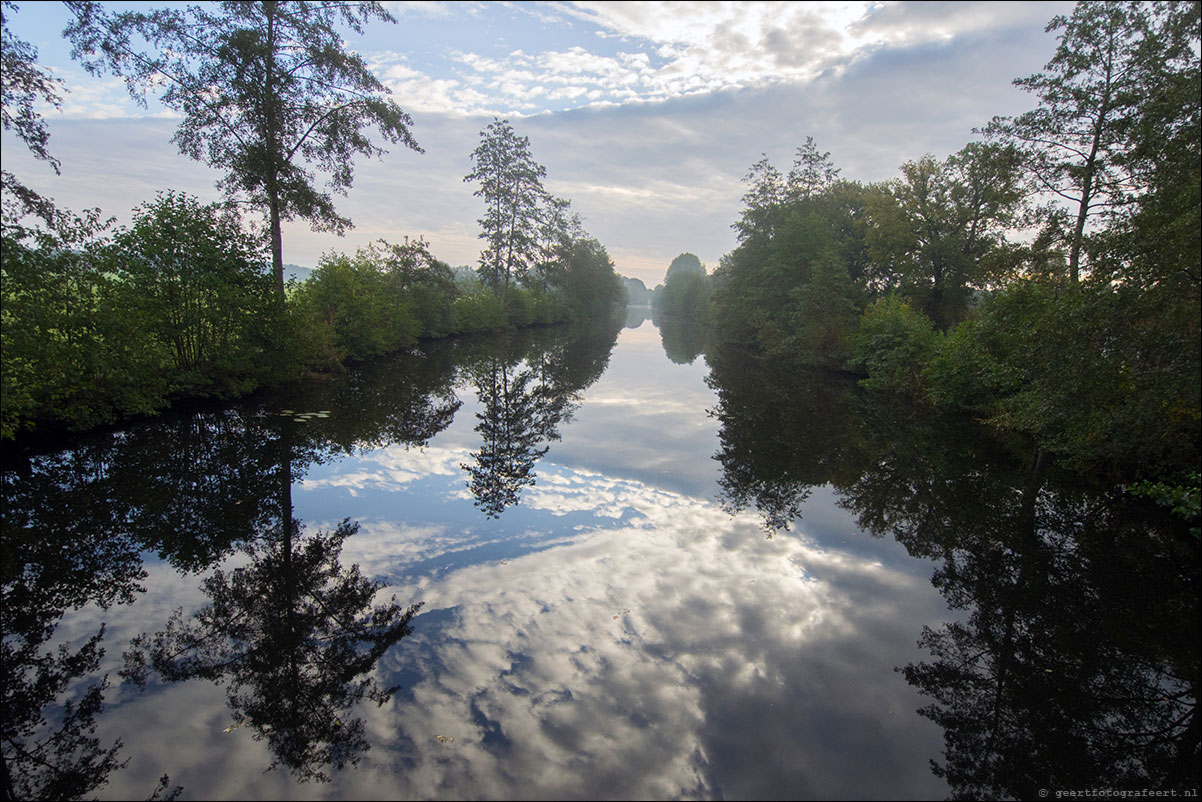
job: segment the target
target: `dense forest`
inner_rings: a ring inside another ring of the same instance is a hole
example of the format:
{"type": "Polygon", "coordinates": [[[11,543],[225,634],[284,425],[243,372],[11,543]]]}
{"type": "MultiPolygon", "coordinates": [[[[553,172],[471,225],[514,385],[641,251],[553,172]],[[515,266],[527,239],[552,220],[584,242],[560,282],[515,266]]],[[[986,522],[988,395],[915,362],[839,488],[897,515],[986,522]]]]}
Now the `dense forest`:
{"type": "Polygon", "coordinates": [[[709,277],[694,269],[687,282],[664,283],[664,309],[711,324],[714,339],[779,363],[851,372],[872,388],[952,411],[964,411],[999,429],[1032,437],[1042,454],[1152,494],[1197,522],[1200,403],[1200,162],[1199,3],[1080,3],[1070,17],[1055,17],[1047,28],[1059,33],[1059,46],[1043,72],[1014,82],[1032,95],[1034,108],[1018,117],[996,117],[977,132],[980,138],[943,160],[927,155],[901,165],[899,178],[869,185],[843,179],[831,159],[808,137],[787,174],[763,159],[750,168],[736,247],[709,277]]]}
{"type": "MultiPolygon", "coordinates": [[[[385,153],[365,133],[421,151],[409,130],[412,121],[357,55],[345,49],[339,26],[359,31],[370,20],[396,21],[378,2],[287,8],[278,4],[229,4],[111,14],[95,2],[69,2],[75,20],[65,33],[91,73],[121,75],[138,101],[149,92],[183,117],[174,139],[182,153],[227,173],[219,184],[229,201],[214,204],[168,189],[133,210],[131,224],[118,228],[97,208],[77,214],[32,191],[6,169],[3,176],[3,377],[0,437],[47,426],[85,429],[136,414],[154,413],[181,397],[225,397],[406,348],[421,339],[607,316],[622,303],[622,286],[604,247],[584,231],[569,202],[544,190],[545,170],[507,120],[496,120],[483,131],[466,181],[476,182],[486,211],[479,221],[484,247],[475,273],[457,272],[433,255],[423,238],[382,241],[351,254],[328,252],[305,282],[284,281],[281,221],[305,219],[316,229],[343,233],[352,223],[335,210],[331,193],[345,193],[353,183],[353,156],[385,153]]],[[[57,173],[40,104],[59,104],[59,80],[37,63],[37,51],[3,28],[3,125],[57,173]]],[[[18,12],[16,3],[3,3],[4,17],[18,12]]]]}

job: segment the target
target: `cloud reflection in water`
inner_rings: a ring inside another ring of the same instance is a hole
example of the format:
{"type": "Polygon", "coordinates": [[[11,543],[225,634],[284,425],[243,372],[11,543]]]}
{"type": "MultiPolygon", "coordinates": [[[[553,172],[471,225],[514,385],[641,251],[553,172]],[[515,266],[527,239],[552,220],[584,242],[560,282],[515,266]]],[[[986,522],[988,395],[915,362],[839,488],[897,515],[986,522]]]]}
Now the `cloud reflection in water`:
{"type": "Polygon", "coordinates": [[[912,719],[919,700],[892,669],[912,658],[915,633],[944,610],[924,578],[873,559],[826,551],[804,536],[766,540],[754,515],[729,516],[715,504],[645,484],[544,463],[522,506],[532,513],[514,525],[464,538],[429,524],[364,521],[361,534],[346,543],[346,556],[372,574],[397,578],[387,592],[427,602],[405,651],[384,657],[386,681],[408,685],[393,706],[367,713],[379,743],[367,759],[382,768],[394,759],[406,765],[393,780],[405,796],[483,798],[603,796],[609,798],[873,796],[924,796],[946,792],[925,766],[939,748],[938,731],[912,719]],[[451,571],[423,571],[463,547],[480,548],[486,542],[508,549],[451,571]],[[864,754],[877,756],[866,772],[864,754]]]}

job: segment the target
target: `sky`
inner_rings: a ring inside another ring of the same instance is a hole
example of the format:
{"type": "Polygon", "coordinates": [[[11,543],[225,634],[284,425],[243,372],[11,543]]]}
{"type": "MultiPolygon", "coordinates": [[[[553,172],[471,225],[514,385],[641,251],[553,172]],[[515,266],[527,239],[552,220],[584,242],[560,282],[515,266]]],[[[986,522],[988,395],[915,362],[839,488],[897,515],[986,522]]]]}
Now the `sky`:
{"type": "MultiPolygon", "coordinates": [[[[941,159],[959,150],[995,115],[1014,115],[1031,108],[1034,100],[1011,82],[1039,71],[1052,56],[1057,40],[1044,28],[1054,15],[1071,13],[1070,2],[716,2],[386,2],[397,23],[372,22],[361,36],[347,30],[347,46],[359,52],[415,121],[411,130],[424,154],[394,145],[382,159],[356,161],[354,185],[335,205],[356,224],[345,237],[311,231],[303,221],[285,226],[284,261],[313,268],[327,252],[347,253],[374,240],[424,237],[435,255],[454,266],[478,262],[483,203],[465,180],[482,129],[496,118],[508,119],[546,170],[545,188],[570,201],[588,233],[605,245],[619,273],[656,285],[675,255],[691,251],[711,269],[738,244],[734,230],[748,169],[765,155],[784,173],[809,136],[849,180],[868,182],[896,178],[900,165],[929,153],[941,159]]],[[[39,61],[63,80],[63,106],[46,109],[51,153],[62,162],[62,175],[32,159],[11,132],[3,133],[2,163],[26,183],[72,210],[96,207],[125,224],[132,208],[167,188],[194,194],[204,201],[221,200],[217,172],[187,158],[170,141],[179,120],[161,106],[137,107],[119,79],[91,77],[74,61],[60,35],[67,15],[59,3],[21,2],[8,20],[13,32],[39,49],[39,61]]]]}

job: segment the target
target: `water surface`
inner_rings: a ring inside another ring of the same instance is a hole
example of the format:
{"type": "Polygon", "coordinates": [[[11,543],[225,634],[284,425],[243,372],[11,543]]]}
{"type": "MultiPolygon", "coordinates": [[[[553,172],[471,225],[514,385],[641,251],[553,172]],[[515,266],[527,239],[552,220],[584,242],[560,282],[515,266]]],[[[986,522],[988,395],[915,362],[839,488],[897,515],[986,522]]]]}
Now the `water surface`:
{"type": "MultiPolygon", "coordinates": [[[[1010,711],[1045,704],[1049,693],[1015,680],[1029,660],[1012,627],[1016,618],[1029,624],[1079,592],[1049,595],[1049,542],[1037,513],[1080,509],[1034,480],[1022,453],[960,439],[921,454],[889,433],[899,425],[927,439],[947,436],[872,410],[851,383],[831,376],[766,380],[743,356],[704,350],[704,334],[634,316],[625,328],[553,329],[434,344],[329,381],[78,440],[65,449],[10,457],[4,475],[6,706],[29,725],[5,731],[5,758],[34,790],[89,789],[103,799],[146,798],[164,773],[186,798],[789,798],[939,798],[966,787],[1021,794],[1028,785],[999,786],[999,729],[967,760],[956,739],[981,730],[955,718],[981,700],[1007,698],[1010,711]],[[955,663],[955,648],[1000,654],[990,615],[1011,623],[1008,676],[988,659],[955,663]],[[1041,558],[1013,558],[1033,531],[1041,558]],[[95,737],[55,751],[67,733],[95,737]],[[988,569],[1003,577],[985,590],[988,569]]],[[[1126,687],[1190,688],[1189,672],[1144,643],[1138,665],[1121,662],[1127,644],[1105,643],[1126,687]]],[[[1046,656],[1035,672],[1061,679],[1066,658],[1046,656]]],[[[1138,710],[1112,729],[1157,724],[1138,710]]],[[[1151,706],[1168,721],[1195,699],[1186,692],[1182,707],[1151,706]]],[[[1098,626],[1083,616],[1081,637],[1096,643],[1098,626]]],[[[1172,743],[1143,762],[1171,762],[1172,743]]],[[[1105,758],[1088,750],[1065,757],[1078,762],[1105,758]]],[[[1141,764],[1129,777],[1146,781],[1152,770],[1141,764]]]]}

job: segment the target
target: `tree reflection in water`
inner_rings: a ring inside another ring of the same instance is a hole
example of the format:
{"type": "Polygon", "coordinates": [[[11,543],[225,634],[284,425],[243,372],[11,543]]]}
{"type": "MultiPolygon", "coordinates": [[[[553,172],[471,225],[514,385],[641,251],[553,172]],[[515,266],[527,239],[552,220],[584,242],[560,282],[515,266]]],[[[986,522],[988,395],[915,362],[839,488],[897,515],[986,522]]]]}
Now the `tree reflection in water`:
{"type": "Polygon", "coordinates": [[[945,753],[932,769],[948,781],[956,798],[1035,798],[1040,789],[1181,789],[1198,787],[1202,756],[1197,702],[1199,687],[1199,545],[1184,521],[1117,486],[1100,485],[1060,469],[1051,458],[1020,439],[999,440],[970,420],[950,418],[869,395],[842,382],[794,375],[711,355],[720,432],[723,500],[729,510],[757,507],[770,533],[783,531],[799,517],[812,486],[831,483],[866,531],[895,538],[914,556],[940,561],[931,581],[964,619],[924,629],[918,642],[933,658],[898,669],[931,702],[918,712],[945,729],[945,753]]]}
{"type": "MultiPolygon", "coordinates": [[[[350,712],[365,697],[383,706],[396,690],[380,688],[372,674],[380,657],[411,631],[409,624],[421,605],[373,604],[381,585],[364,577],[356,564],[346,569],[338,561],[344,541],[359,529],[347,519],[332,531],[303,537],[300,523],[293,518],[292,485],[324,440],[306,425],[304,438],[299,433],[302,421],[285,416],[267,419],[275,433],[273,472],[276,480],[274,498],[261,498],[257,505],[274,523],[245,542],[240,550],[250,564],[227,571],[218,569],[201,584],[209,603],[187,619],[178,609],[162,632],[137,637],[126,654],[122,677],[143,688],[150,670],[168,682],[202,679],[226,685],[233,729],[249,725],[258,739],[266,739],[273,755],[272,767],[283,764],[300,780],[329,781],[329,771],[356,764],[368,746],[363,721],[350,712]],[[299,454],[306,462],[294,467],[299,454]]],[[[426,425],[415,429],[422,442],[433,433],[426,425]]],[[[442,421],[444,415],[421,416],[422,420],[442,421]]]]}
{"type": "Polygon", "coordinates": [[[473,456],[473,463],[460,466],[470,475],[469,487],[479,508],[489,517],[498,517],[507,508],[517,503],[522,488],[534,484],[533,469],[538,460],[547,453],[548,446],[539,446],[547,439],[548,429],[554,432],[554,423],[550,418],[550,409],[542,404],[547,393],[541,384],[530,387],[536,376],[531,369],[494,358],[471,372],[484,411],[477,414],[479,422],[475,429],[481,435],[482,445],[473,456]]]}
{"type": "Polygon", "coordinates": [[[201,585],[211,602],[186,620],[178,610],[163,631],[137,639],[126,655],[125,679],[144,685],[148,669],[171,682],[200,678],[227,685],[228,701],[235,727],[251,726],[257,738],[266,738],[276,762],[292,770],[299,779],[329,780],[328,770],[356,764],[368,745],[362,720],[348,713],[364,696],[382,706],[396,689],[380,689],[371,673],[380,657],[410,631],[409,623],[421,604],[402,608],[394,602],[372,605],[380,585],[362,576],[357,565],[345,569],[338,560],[343,543],[358,527],[346,520],[333,531],[304,537],[292,520],[245,549],[251,565],[215,573],[201,585]]]}
{"type": "Polygon", "coordinates": [[[719,502],[730,515],[752,507],[760,512],[768,537],[787,531],[798,518],[814,487],[852,477],[860,464],[853,434],[849,401],[854,385],[850,379],[812,370],[776,370],[734,347],[715,347],[706,354],[711,370],[707,382],[719,398],[711,414],[719,420],[719,450],[714,457],[721,465],[719,502]]]}
{"type": "Polygon", "coordinates": [[[474,430],[481,435],[481,447],[472,454],[472,462],[459,466],[468,474],[475,505],[492,519],[519,502],[522,489],[535,483],[534,465],[549,451],[548,443],[559,439],[558,428],[580,403],[581,391],[596,381],[605,370],[622,321],[616,319],[570,329],[566,338],[562,332],[520,332],[509,338],[478,340],[465,347],[465,376],[474,386],[483,410],[476,415],[478,423],[474,430]]]}
{"type": "MultiPolygon", "coordinates": [[[[109,680],[98,673],[103,655],[104,625],[81,643],[56,642],[55,633],[66,612],[93,605],[105,610],[132,603],[143,590],[141,583],[146,578],[137,541],[131,537],[122,518],[108,502],[115,490],[108,476],[97,467],[111,460],[113,449],[103,441],[86,444],[79,449],[33,460],[16,454],[3,472],[4,507],[0,519],[0,662],[3,679],[0,695],[0,763],[3,799],[81,799],[106,784],[110,774],[126,765],[120,739],[104,746],[95,734],[109,680]],[[44,504],[59,493],[72,503],[44,504]]],[[[165,776],[151,798],[159,798],[169,782],[165,776]]]]}
{"type": "Polygon", "coordinates": [[[659,328],[662,346],[668,359],[675,364],[684,365],[692,364],[697,357],[709,350],[710,329],[705,325],[692,319],[661,313],[656,311],[653,316],[653,322],[659,328]]]}
{"type": "MultiPolygon", "coordinates": [[[[968,610],[968,620],[925,629],[919,642],[934,658],[901,669],[907,680],[934,701],[919,712],[944,727],[946,750],[935,772],[946,777],[959,796],[1033,798],[1040,788],[1109,787],[1123,789],[1197,787],[1199,767],[1197,624],[1197,551],[1170,519],[1121,493],[1081,493],[1052,486],[1045,478],[1042,454],[995,488],[994,505],[974,505],[963,494],[953,506],[898,514],[893,530],[912,553],[942,553],[944,562],[932,580],[954,608],[968,610]]],[[[914,478],[914,482],[957,482],[947,475],[914,478]]],[[[975,481],[962,490],[979,490],[975,481]]]]}
{"type": "MultiPolygon", "coordinates": [[[[304,538],[291,520],[291,484],[313,464],[356,449],[392,444],[422,445],[449,424],[459,404],[453,393],[455,366],[450,348],[435,349],[361,367],[343,381],[289,388],[286,398],[209,411],[197,411],[80,439],[69,449],[41,454],[5,448],[0,574],[0,651],[4,677],[0,721],[4,798],[75,799],[94,793],[123,765],[120,740],[103,746],[95,733],[109,681],[101,670],[105,626],[81,642],[61,643],[54,633],[68,611],[131,604],[143,591],[143,551],[156,552],[182,573],[201,573],[243,550],[250,559],[249,567],[212,575],[205,583],[212,603],[193,620],[173,619],[162,633],[141,643],[146,664],[178,678],[201,670],[230,679],[238,722],[261,727],[280,762],[309,777],[324,776],[324,766],[352,762],[365,745],[361,723],[337,713],[361,698],[387,698],[367,677],[377,658],[404,634],[416,608],[372,604],[376,585],[337,561],[343,542],[356,528],[347,521],[332,532],[304,538]],[[274,406],[337,412],[302,423],[268,411],[274,406]],[[215,657],[224,651],[229,664],[223,668],[215,657]]],[[[165,777],[152,799],[168,791],[165,777]]]]}

